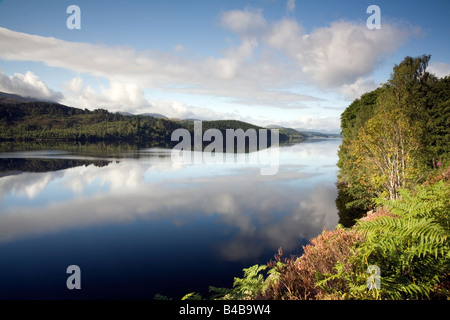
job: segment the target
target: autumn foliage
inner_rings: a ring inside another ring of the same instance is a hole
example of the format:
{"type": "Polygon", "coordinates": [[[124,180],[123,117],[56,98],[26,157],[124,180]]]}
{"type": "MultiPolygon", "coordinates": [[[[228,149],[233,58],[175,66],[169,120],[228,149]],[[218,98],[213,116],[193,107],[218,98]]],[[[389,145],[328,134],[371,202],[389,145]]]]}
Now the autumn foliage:
{"type": "MultiPolygon", "coordinates": [[[[341,228],[335,230],[323,230],[322,234],[315,238],[311,239],[311,243],[303,247],[304,251],[303,255],[299,259],[291,258],[283,258],[281,249],[276,257],[276,261],[271,261],[268,265],[277,269],[279,276],[264,292],[259,298],[264,299],[282,299],[297,300],[322,299],[327,298],[328,294],[324,288],[317,286],[318,281],[322,275],[336,273],[335,267],[338,262],[346,264],[345,268],[347,271],[351,271],[352,265],[347,263],[348,259],[355,253],[353,247],[363,239],[354,231],[341,228]]],[[[346,284],[340,281],[330,281],[326,286],[331,289],[332,288],[341,287],[345,288],[346,284]]]]}

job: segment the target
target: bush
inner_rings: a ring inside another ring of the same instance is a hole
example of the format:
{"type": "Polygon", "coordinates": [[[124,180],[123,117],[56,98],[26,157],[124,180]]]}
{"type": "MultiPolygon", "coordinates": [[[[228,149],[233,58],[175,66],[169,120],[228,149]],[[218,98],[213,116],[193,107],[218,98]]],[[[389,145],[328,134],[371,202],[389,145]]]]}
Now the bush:
{"type": "Polygon", "coordinates": [[[311,240],[311,244],[303,247],[304,251],[303,255],[299,259],[289,258],[283,259],[281,250],[276,257],[276,261],[269,262],[268,266],[274,268],[277,277],[271,281],[269,287],[257,298],[266,299],[285,299],[294,300],[321,299],[328,298],[328,289],[333,288],[340,288],[345,290],[346,284],[340,280],[330,281],[323,287],[316,285],[324,274],[337,274],[335,267],[338,263],[343,265],[345,270],[350,272],[354,266],[348,263],[348,259],[355,254],[353,247],[362,240],[357,233],[350,229],[338,228],[332,231],[324,230],[322,234],[311,240]]]}

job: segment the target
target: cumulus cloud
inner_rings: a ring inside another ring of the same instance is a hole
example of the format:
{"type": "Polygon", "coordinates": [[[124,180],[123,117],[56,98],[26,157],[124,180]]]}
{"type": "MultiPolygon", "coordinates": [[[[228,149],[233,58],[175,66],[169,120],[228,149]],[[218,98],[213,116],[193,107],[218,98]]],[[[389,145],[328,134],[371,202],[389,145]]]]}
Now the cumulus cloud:
{"type": "MultiPolygon", "coordinates": [[[[311,84],[315,85],[322,89],[338,89],[346,94],[353,96],[362,90],[375,87],[368,79],[376,67],[381,63],[384,57],[390,53],[394,52],[412,36],[417,35],[418,29],[405,26],[387,21],[383,22],[383,28],[374,32],[368,29],[363,22],[348,21],[342,20],[333,22],[328,26],[317,28],[308,34],[304,29],[294,18],[285,17],[277,21],[270,23],[265,20],[261,11],[235,10],[225,13],[222,18],[222,25],[235,32],[239,35],[243,44],[251,39],[255,44],[253,48],[259,46],[270,51],[274,49],[284,54],[288,59],[288,64],[283,64],[286,60],[279,59],[271,60],[272,64],[277,66],[283,72],[276,72],[288,78],[291,82],[311,84]]],[[[288,12],[295,10],[295,1],[287,1],[288,12]]],[[[255,50],[249,50],[248,56],[255,54],[255,50]]],[[[261,59],[258,64],[269,60],[261,59]]],[[[243,64],[239,67],[248,67],[243,64]]]]}
{"type": "Polygon", "coordinates": [[[85,85],[81,77],[76,77],[63,84],[63,86],[66,92],[66,98],[64,102],[69,105],[73,105],[84,108],[96,108],[104,106],[108,106],[110,111],[123,111],[123,107],[137,109],[145,107],[148,103],[144,97],[144,90],[133,83],[127,83],[116,81],[110,81],[109,87],[100,86],[100,92],[98,92],[88,85],[85,85]]]}
{"type": "Polygon", "coordinates": [[[266,20],[263,15],[261,10],[247,8],[244,10],[234,10],[228,11],[223,14],[221,18],[221,23],[224,27],[228,28],[237,33],[243,35],[247,35],[261,32],[265,28],[267,24],[266,20]]]}
{"type": "Polygon", "coordinates": [[[377,88],[377,84],[374,82],[372,78],[365,78],[359,77],[354,83],[341,86],[340,91],[342,93],[350,100],[353,100],[360,97],[361,95],[365,93],[373,90],[377,88]]]}
{"type": "Polygon", "coordinates": [[[337,21],[332,23],[327,27],[317,28],[307,35],[297,21],[286,18],[275,23],[266,37],[266,43],[284,53],[295,61],[306,76],[310,77],[319,88],[337,87],[354,83],[360,78],[369,75],[374,69],[384,55],[394,51],[406,40],[408,33],[401,28],[387,22],[383,23],[383,28],[374,33],[361,23],[345,21],[337,21]]]}
{"type": "Polygon", "coordinates": [[[9,192],[16,194],[20,196],[24,196],[24,195],[30,199],[34,198],[43,190],[54,180],[63,176],[59,171],[54,173],[44,173],[40,174],[36,173],[30,173],[23,175],[14,175],[2,177],[0,181],[0,200],[9,192]]]}
{"type": "Polygon", "coordinates": [[[296,21],[292,19],[285,18],[273,24],[270,30],[266,35],[265,40],[268,45],[273,47],[287,54],[292,57],[294,57],[303,50],[302,46],[303,38],[305,37],[303,29],[296,21]]]}
{"type": "Polygon", "coordinates": [[[157,113],[162,114],[170,118],[179,118],[214,119],[235,118],[235,115],[231,115],[200,107],[188,105],[185,103],[169,99],[149,99],[145,97],[144,89],[134,83],[117,81],[110,81],[108,86],[101,85],[98,91],[89,85],[86,85],[81,77],[76,77],[62,84],[65,91],[65,97],[62,101],[64,104],[81,108],[94,109],[107,107],[110,112],[129,112],[134,114],[151,113],[157,113]]]}
{"type": "Polygon", "coordinates": [[[434,74],[438,77],[441,78],[450,75],[450,64],[441,62],[436,62],[434,63],[433,63],[428,66],[428,70],[429,72],[434,74]]]}
{"type": "Polygon", "coordinates": [[[16,73],[12,76],[5,75],[0,69],[0,91],[9,93],[18,94],[22,96],[51,101],[59,102],[63,98],[63,94],[61,92],[57,92],[51,89],[37,76],[33,72],[29,71],[24,74],[16,73]]]}

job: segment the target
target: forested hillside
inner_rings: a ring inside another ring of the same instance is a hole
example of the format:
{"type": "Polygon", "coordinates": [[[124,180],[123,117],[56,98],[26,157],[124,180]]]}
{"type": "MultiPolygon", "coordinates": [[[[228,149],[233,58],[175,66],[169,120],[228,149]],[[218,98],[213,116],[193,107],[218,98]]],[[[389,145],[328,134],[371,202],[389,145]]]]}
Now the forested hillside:
{"type": "MultiPolygon", "coordinates": [[[[173,146],[175,142],[170,141],[172,133],[175,129],[184,128],[193,133],[194,122],[187,120],[179,121],[143,115],[128,115],[117,113],[111,113],[104,109],[89,110],[70,107],[50,102],[25,101],[17,99],[8,94],[8,97],[0,100],[0,141],[33,141],[56,140],[93,142],[102,141],[124,141],[136,143],[149,142],[161,146],[173,146]]],[[[244,122],[233,120],[223,120],[219,121],[202,121],[203,132],[211,127],[223,132],[227,129],[241,129],[245,131],[252,129],[258,130],[264,128],[244,122]]],[[[304,137],[299,133],[295,134],[280,132],[279,137],[280,142],[301,141],[304,137]]]]}
{"type": "Polygon", "coordinates": [[[60,140],[83,141],[119,140],[139,142],[152,140],[169,144],[171,133],[175,129],[182,126],[172,121],[145,116],[127,116],[116,113],[111,113],[103,109],[97,109],[93,111],[79,109],[53,103],[43,102],[27,102],[12,104],[0,103],[0,140],[24,141],[29,140],[60,140]]]}

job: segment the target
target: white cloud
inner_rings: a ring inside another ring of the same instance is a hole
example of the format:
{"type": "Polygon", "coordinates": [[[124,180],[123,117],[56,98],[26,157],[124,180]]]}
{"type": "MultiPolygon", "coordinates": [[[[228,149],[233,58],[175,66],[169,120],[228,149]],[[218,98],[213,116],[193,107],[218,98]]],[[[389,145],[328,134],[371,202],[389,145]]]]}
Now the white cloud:
{"type": "Polygon", "coordinates": [[[308,35],[295,20],[286,18],[269,25],[260,10],[245,9],[225,12],[221,18],[221,24],[239,35],[241,43],[225,51],[223,56],[215,57],[210,56],[204,57],[183,56],[179,46],[172,52],[161,52],[155,51],[137,52],[131,48],[113,47],[76,42],[70,42],[53,38],[26,34],[0,28],[0,57],[7,60],[27,60],[43,62],[50,66],[66,68],[81,73],[85,72],[95,76],[104,77],[112,81],[132,82],[137,83],[142,87],[166,88],[172,84],[183,84],[202,89],[210,94],[220,94],[226,96],[238,92],[242,96],[251,96],[250,93],[281,87],[289,82],[312,82],[321,88],[334,87],[355,82],[360,78],[371,73],[384,54],[395,51],[407,36],[406,32],[385,21],[381,30],[368,30],[363,23],[341,21],[333,22],[330,26],[315,29],[308,35]],[[281,59],[271,52],[275,49],[284,53],[289,60],[281,59]]]}
{"type": "Polygon", "coordinates": [[[63,97],[62,93],[54,91],[47,86],[40,78],[30,71],[29,71],[24,74],[16,73],[12,76],[5,75],[0,69],[0,91],[9,93],[18,94],[22,96],[51,101],[59,102],[63,97]]]}
{"type": "Polygon", "coordinates": [[[270,30],[266,35],[265,39],[267,44],[277,49],[286,53],[290,56],[295,57],[297,53],[301,52],[303,50],[302,45],[304,34],[303,28],[293,19],[285,18],[273,24],[270,30]]]}
{"type": "Polygon", "coordinates": [[[375,32],[366,28],[365,24],[345,21],[337,21],[330,24],[330,26],[315,29],[310,34],[306,34],[303,29],[294,19],[284,19],[274,24],[266,39],[266,43],[284,53],[295,61],[306,76],[311,78],[319,88],[337,87],[354,83],[361,77],[371,74],[384,55],[394,51],[406,40],[408,33],[401,28],[387,22],[383,23],[383,28],[375,32]]]}
{"type": "Polygon", "coordinates": [[[124,111],[123,108],[131,109],[131,110],[145,107],[148,103],[144,96],[144,90],[133,83],[127,83],[116,81],[110,81],[110,86],[106,87],[102,85],[100,87],[100,92],[95,91],[92,87],[84,84],[82,78],[77,77],[62,85],[66,92],[66,98],[63,103],[83,108],[92,108],[105,107],[107,106],[110,111],[124,111]]]}
{"type": "Polygon", "coordinates": [[[82,78],[76,77],[63,84],[65,91],[65,99],[61,102],[67,105],[82,108],[94,109],[99,108],[106,108],[112,112],[129,112],[134,114],[149,113],[157,113],[162,114],[170,118],[182,118],[215,119],[232,118],[236,117],[227,114],[200,107],[190,106],[185,103],[169,99],[162,99],[154,100],[145,98],[145,91],[140,87],[133,83],[128,83],[117,81],[110,81],[109,86],[100,86],[98,91],[83,82],[82,78]]]}
{"type": "Polygon", "coordinates": [[[345,84],[340,88],[340,92],[344,94],[349,100],[353,100],[360,97],[361,95],[365,93],[373,90],[377,88],[377,84],[374,82],[372,78],[366,78],[359,77],[354,83],[350,84],[345,84]]]}
{"type": "Polygon", "coordinates": [[[2,177],[0,181],[0,200],[2,200],[3,196],[10,192],[20,196],[26,196],[30,199],[34,198],[54,180],[62,176],[61,171],[56,173],[28,173],[25,175],[14,175],[2,177]]]}
{"type": "Polygon", "coordinates": [[[428,67],[428,72],[435,74],[437,77],[441,78],[450,75],[450,64],[441,62],[437,62],[430,64],[428,67]]]}
{"type": "Polygon", "coordinates": [[[248,8],[244,10],[234,10],[228,11],[223,14],[221,18],[221,24],[225,27],[239,34],[243,35],[247,35],[261,32],[261,30],[265,28],[267,23],[262,13],[262,10],[257,10],[248,8]]]}
{"type": "MultiPolygon", "coordinates": [[[[235,47],[229,48],[222,57],[189,57],[173,52],[136,52],[132,49],[119,47],[109,47],[76,42],[70,42],[53,38],[26,34],[0,28],[0,57],[7,60],[32,61],[42,62],[52,67],[60,67],[74,71],[79,74],[86,73],[96,77],[103,77],[112,82],[133,83],[138,84],[142,88],[153,88],[170,91],[180,91],[177,87],[178,83],[193,90],[197,94],[201,94],[248,99],[268,90],[279,87],[297,77],[288,64],[279,63],[269,55],[254,58],[254,50],[258,44],[255,38],[243,38],[242,43],[235,47]]],[[[240,24],[232,20],[230,24],[237,30],[251,29],[250,22],[240,24]]],[[[279,101],[284,95],[280,92],[279,101]]]]}

